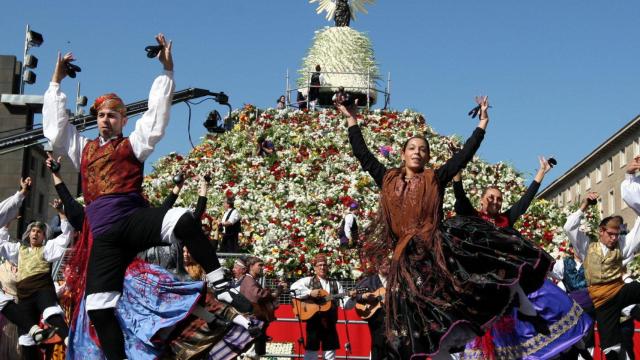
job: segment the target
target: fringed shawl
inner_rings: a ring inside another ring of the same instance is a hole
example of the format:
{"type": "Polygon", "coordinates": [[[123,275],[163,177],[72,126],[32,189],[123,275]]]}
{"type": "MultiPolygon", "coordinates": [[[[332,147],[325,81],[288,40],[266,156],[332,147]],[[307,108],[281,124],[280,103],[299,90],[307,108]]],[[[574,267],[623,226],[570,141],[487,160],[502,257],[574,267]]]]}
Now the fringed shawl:
{"type": "MultiPolygon", "coordinates": [[[[386,326],[388,336],[402,327],[402,322],[398,306],[402,299],[421,302],[427,301],[447,308],[447,302],[438,297],[438,284],[457,284],[458,282],[447,269],[445,257],[443,253],[438,227],[442,216],[441,203],[441,190],[435,172],[429,168],[407,180],[404,169],[391,169],[385,173],[383,180],[378,220],[372,231],[369,253],[374,258],[384,256],[392,252],[392,258],[387,289],[392,293],[386,304],[387,317],[386,326]],[[416,264],[425,258],[428,253],[433,260],[432,269],[436,270],[428,277],[442,280],[435,282],[436,288],[431,287],[428,292],[421,288],[423,280],[416,264]]],[[[426,323],[426,317],[418,311],[417,315],[426,323]]]]}

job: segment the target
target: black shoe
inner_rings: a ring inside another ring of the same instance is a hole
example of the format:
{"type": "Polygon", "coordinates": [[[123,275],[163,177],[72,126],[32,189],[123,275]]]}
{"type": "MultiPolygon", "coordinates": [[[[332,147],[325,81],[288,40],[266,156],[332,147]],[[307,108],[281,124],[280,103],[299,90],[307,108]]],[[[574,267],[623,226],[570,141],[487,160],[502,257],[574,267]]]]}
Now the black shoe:
{"type": "Polygon", "coordinates": [[[215,318],[211,321],[207,323],[210,329],[221,329],[219,328],[225,329],[225,334],[227,330],[228,329],[232,326],[232,322],[227,320],[224,318],[216,314],[213,314],[215,318]]]}
{"type": "Polygon", "coordinates": [[[550,335],[550,331],[546,321],[537,314],[533,316],[526,315],[518,311],[517,316],[518,320],[530,323],[538,333],[548,336],[550,335]]]}
{"type": "Polygon", "coordinates": [[[247,329],[251,337],[255,338],[261,335],[262,331],[260,324],[252,320],[250,320],[250,324],[248,329],[247,329]]]}
{"type": "Polygon", "coordinates": [[[608,360],[617,360],[619,359],[619,355],[617,351],[611,351],[605,354],[605,359],[608,360]]]}

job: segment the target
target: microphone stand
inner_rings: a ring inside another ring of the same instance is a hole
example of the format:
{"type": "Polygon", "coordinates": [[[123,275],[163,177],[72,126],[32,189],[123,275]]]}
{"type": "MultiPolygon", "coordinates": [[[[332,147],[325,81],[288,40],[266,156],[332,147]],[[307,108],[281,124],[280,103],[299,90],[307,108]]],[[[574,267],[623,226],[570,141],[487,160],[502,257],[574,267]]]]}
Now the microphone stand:
{"type": "Polygon", "coordinates": [[[344,307],[343,299],[339,299],[342,306],[343,314],[345,322],[345,331],[347,339],[347,341],[345,344],[345,356],[346,360],[349,360],[349,356],[352,352],[350,339],[349,326],[349,321],[347,315],[346,310],[344,307]]]}
{"type": "MultiPolygon", "coordinates": [[[[297,313],[296,317],[298,320],[298,324],[300,335],[300,336],[297,341],[298,347],[298,354],[297,358],[299,359],[303,358],[302,348],[306,349],[305,341],[302,326],[302,321],[299,314],[301,309],[299,307],[299,303],[295,304],[296,308],[296,313],[297,313]]],[[[293,294],[294,296],[297,291],[295,290],[290,290],[290,295],[293,294]]]]}

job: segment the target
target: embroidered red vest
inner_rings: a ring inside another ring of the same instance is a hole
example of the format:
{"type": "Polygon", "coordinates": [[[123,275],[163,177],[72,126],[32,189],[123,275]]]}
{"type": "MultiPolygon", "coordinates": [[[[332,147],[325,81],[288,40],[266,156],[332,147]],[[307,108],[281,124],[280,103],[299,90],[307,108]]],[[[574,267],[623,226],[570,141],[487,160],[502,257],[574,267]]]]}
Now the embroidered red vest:
{"type": "Polygon", "coordinates": [[[142,194],[143,168],[143,163],[136,158],[128,138],[120,137],[110,141],[101,147],[98,138],[87,143],[83,150],[81,164],[82,190],[86,206],[102,195],[137,192],[142,194]]]}
{"type": "Polygon", "coordinates": [[[503,228],[508,227],[509,225],[509,220],[507,216],[503,213],[499,214],[494,217],[489,215],[489,214],[482,212],[479,211],[478,213],[481,218],[486,221],[493,223],[496,227],[503,228]]]}

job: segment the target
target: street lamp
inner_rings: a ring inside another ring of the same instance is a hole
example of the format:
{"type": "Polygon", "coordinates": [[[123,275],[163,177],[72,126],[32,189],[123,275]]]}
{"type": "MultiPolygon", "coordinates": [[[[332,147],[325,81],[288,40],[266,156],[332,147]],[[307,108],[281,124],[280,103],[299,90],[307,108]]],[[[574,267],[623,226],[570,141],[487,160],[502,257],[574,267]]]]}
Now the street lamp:
{"type": "Polygon", "coordinates": [[[43,37],[40,33],[30,30],[29,24],[27,25],[25,35],[25,43],[21,73],[21,77],[19,94],[24,94],[24,83],[31,84],[35,83],[36,79],[36,75],[33,71],[25,69],[35,69],[38,63],[38,59],[35,56],[28,54],[29,50],[33,47],[38,47],[44,42],[43,37]]]}

